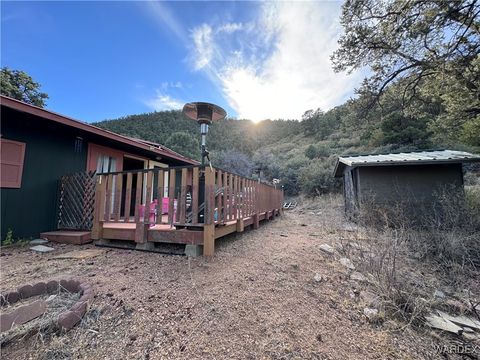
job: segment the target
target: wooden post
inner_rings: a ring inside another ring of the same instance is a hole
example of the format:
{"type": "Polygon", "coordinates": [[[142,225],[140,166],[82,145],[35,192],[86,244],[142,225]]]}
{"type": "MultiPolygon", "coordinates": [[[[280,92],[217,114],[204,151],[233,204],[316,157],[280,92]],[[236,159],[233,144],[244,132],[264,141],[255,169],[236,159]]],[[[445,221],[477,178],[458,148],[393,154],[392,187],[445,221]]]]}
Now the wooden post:
{"type": "Polygon", "coordinates": [[[215,226],[214,221],[215,187],[215,174],[213,170],[209,167],[205,167],[205,204],[204,215],[203,238],[203,254],[206,256],[213,256],[215,247],[215,226]]]}
{"type": "Polygon", "coordinates": [[[140,221],[140,222],[136,224],[135,233],[135,242],[138,244],[143,244],[147,242],[147,238],[149,226],[149,224],[142,221],[140,221]]]}
{"type": "Polygon", "coordinates": [[[236,231],[239,232],[243,232],[244,230],[244,219],[242,218],[238,218],[237,220],[236,227],[236,231]]]}
{"type": "Polygon", "coordinates": [[[192,192],[192,219],[191,223],[194,224],[198,223],[198,211],[199,189],[199,167],[194,167],[193,170],[192,192]]]}
{"type": "Polygon", "coordinates": [[[99,175],[96,180],[95,201],[94,221],[91,236],[92,239],[95,240],[101,239],[103,235],[103,223],[105,212],[105,199],[106,179],[103,175],[99,175]]]}
{"type": "Polygon", "coordinates": [[[254,229],[258,229],[259,227],[259,217],[258,213],[255,213],[253,216],[253,227],[254,229]]]}

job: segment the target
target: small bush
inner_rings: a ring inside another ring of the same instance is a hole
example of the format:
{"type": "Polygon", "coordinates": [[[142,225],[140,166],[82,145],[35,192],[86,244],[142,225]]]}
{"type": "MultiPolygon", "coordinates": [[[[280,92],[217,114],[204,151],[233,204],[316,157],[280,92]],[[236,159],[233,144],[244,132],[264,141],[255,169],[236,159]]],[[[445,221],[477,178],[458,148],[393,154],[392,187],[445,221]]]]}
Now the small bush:
{"type": "Polygon", "coordinates": [[[412,252],[416,253],[420,258],[428,258],[448,267],[454,264],[462,267],[469,266],[475,268],[480,267],[480,188],[465,189],[465,193],[456,191],[448,190],[439,191],[432,206],[428,204],[399,202],[388,207],[377,205],[372,197],[369,203],[363,203],[358,218],[361,223],[367,226],[372,226],[378,230],[392,229],[401,234],[401,241],[406,243],[412,252]]]}
{"type": "Polygon", "coordinates": [[[4,240],[2,241],[2,245],[5,246],[12,245],[14,240],[13,236],[13,232],[12,229],[8,229],[7,233],[4,240]]]}

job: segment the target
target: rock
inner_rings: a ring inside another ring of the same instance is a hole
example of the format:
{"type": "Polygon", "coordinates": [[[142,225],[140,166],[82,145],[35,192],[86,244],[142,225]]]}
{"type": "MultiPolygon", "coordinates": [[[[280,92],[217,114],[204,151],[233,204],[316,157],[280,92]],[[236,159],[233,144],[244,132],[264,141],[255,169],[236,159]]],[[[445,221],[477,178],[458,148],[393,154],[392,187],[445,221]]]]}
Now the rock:
{"type": "Polygon", "coordinates": [[[417,259],[418,260],[422,258],[422,254],[420,252],[416,252],[413,254],[413,258],[417,259]]]}
{"type": "Polygon", "coordinates": [[[54,250],[54,248],[42,245],[37,245],[32,247],[31,246],[30,250],[37,252],[43,253],[50,252],[54,250]]]}
{"type": "Polygon", "coordinates": [[[480,335],[475,333],[465,333],[465,332],[462,334],[464,338],[470,341],[480,341],[480,335]]]}
{"type": "Polygon", "coordinates": [[[445,297],[445,296],[444,292],[443,292],[439,290],[435,290],[434,295],[433,293],[434,298],[440,299],[444,299],[445,297]]]}
{"type": "Polygon", "coordinates": [[[72,328],[78,323],[81,321],[81,317],[78,316],[75,312],[71,311],[67,311],[59,315],[57,322],[61,330],[66,331],[70,330],[72,328]]]}
{"type": "Polygon", "coordinates": [[[345,224],[347,225],[343,226],[341,230],[348,232],[355,232],[359,230],[358,226],[351,224],[345,224]]]}
{"type": "Polygon", "coordinates": [[[448,332],[460,335],[462,334],[463,330],[462,328],[456,325],[450,321],[442,317],[435,314],[429,314],[431,315],[425,317],[426,322],[430,327],[448,332]]]}
{"type": "Polygon", "coordinates": [[[27,284],[28,285],[24,285],[18,288],[17,290],[20,295],[21,299],[26,299],[33,296],[33,288],[32,286],[27,284]]]}
{"type": "Polygon", "coordinates": [[[359,272],[356,271],[351,274],[350,278],[353,280],[361,282],[366,282],[368,281],[366,277],[362,274],[359,272]]]}
{"type": "Polygon", "coordinates": [[[37,239],[31,240],[29,244],[32,245],[43,245],[48,243],[49,242],[48,240],[39,238],[40,239],[37,239]]]}
{"type": "Polygon", "coordinates": [[[53,294],[49,296],[45,301],[48,303],[53,301],[53,300],[58,296],[53,294]]]}
{"type": "Polygon", "coordinates": [[[327,244],[322,244],[319,246],[320,250],[321,250],[326,253],[330,254],[334,254],[334,248],[331,246],[327,244]]]}
{"type": "Polygon", "coordinates": [[[339,261],[340,263],[348,269],[351,270],[355,270],[355,266],[353,264],[350,259],[346,258],[341,258],[339,261]]]}
{"type": "Polygon", "coordinates": [[[323,279],[321,275],[317,273],[316,273],[314,277],[314,281],[317,282],[321,282],[323,279]]]}
{"type": "Polygon", "coordinates": [[[476,319],[465,316],[453,316],[448,314],[441,311],[438,311],[439,316],[457,325],[461,326],[465,326],[473,329],[480,330],[480,322],[476,319]]]}
{"type": "Polygon", "coordinates": [[[378,317],[379,313],[377,309],[373,308],[369,308],[367,307],[368,308],[364,308],[363,312],[369,322],[374,322],[378,320],[378,317]]]}
{"type": "Polygon", "coordinates": [[[363,249],[361,245],[359,243],[351,241],[347,244],[352,248],[356,250],[361,250],[363,249]]]}
{"type": "Polygon", "coordinates": [[[364,301],[367,306],[372,307],[378,308],[381,304],[381,300],[380,297],[373,293],[368,291],[361,291],[360,294],[360,298],[364,301]]]}
{"type": "Polygon", "coordinates": [[[284,234],[280,234],[281,237],[288,237],[288,235],[284,234]]]}
{"type": "Polygon", "coordinates": [[[44,314],[47,308],[46,302],[42,300],[38,300],[26,305],[17,308],[13,311],[9,313],[5,313],[0,316],[0,331],[2,332],[7,331],[16,326],[21,325],[44,314]]]}

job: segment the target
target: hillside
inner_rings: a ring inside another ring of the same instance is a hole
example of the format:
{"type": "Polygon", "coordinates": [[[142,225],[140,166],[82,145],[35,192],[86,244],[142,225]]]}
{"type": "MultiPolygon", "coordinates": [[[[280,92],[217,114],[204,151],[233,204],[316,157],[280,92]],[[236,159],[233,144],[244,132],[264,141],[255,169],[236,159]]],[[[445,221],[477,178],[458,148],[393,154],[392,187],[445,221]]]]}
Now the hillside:
{"type": "MultiPolygon", "coordinates": [[[[267,120],[257,123],[247,120],[228,119],[210,126],[207,143],[213,164],[246,176],[263,176],[265,180],[280,179],[288,195],[304,194],[313,196],[339,189],[339,183],[331,176],[336,156],[355,153],[403,151],[432,148],[445,148],[474,151],[479,151],[480,135],[459,131],[459,120],[453,122],[447,110],[416,109],[416,115],[397,110],[399,99],[392,96],[396,89],[392,89],[384,96],[383,105],[372,106],[368,98],[363,95],[325,113],[319,109],[306,111],[301,121],[289,120],[267,120]]],[[[161,143],[178,152],[196,159],[200,158],[198,125],[194,122],[183,118],[180,111],[162,111],[129,116],[100,122],[94,125],[122,134],[161,143]]],[[[470,125],[465,119],[461,118],[465,124],[470,125]]]]}

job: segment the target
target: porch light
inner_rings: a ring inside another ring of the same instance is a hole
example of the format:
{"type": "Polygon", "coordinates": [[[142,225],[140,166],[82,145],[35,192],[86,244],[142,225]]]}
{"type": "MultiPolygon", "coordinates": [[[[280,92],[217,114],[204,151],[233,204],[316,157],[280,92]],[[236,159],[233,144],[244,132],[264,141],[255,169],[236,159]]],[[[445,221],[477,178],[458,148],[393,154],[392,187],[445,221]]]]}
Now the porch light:
{"type": "Polygon", "coordinates": [[[205,159],[206,157],[210,163],[209,153],[206,147],[206,136],[208,132],[209,125],[210,125],[214,122],[223,120],[227,116],[226,111],[222,108],[214,104],[203,102],[193,102],[185,104],[182,111],[184,115],[188,118],[196,121],[200,125],[201,141],[201,145],[202,165],[205,165],[205,159]]]}

